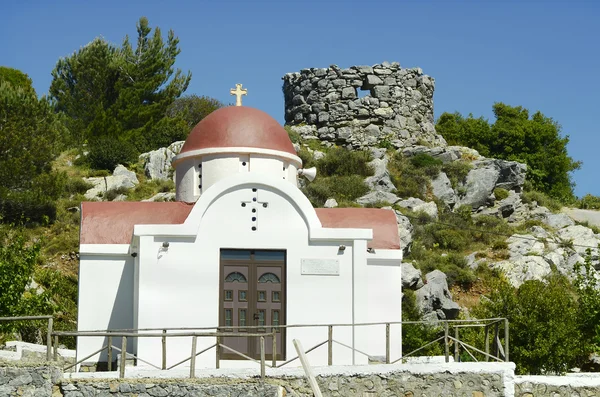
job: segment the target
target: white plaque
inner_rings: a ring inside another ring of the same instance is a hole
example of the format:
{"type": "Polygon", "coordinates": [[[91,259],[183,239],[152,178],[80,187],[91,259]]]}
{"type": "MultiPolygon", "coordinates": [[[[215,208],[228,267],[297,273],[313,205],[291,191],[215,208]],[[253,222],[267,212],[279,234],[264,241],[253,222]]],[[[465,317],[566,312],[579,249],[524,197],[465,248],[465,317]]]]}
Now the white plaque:
{"type": "Polygon", "coordinates": [[[301,275],[332,275],[339,276],[339,260],[335,259],[301,259],[301,275]]]}

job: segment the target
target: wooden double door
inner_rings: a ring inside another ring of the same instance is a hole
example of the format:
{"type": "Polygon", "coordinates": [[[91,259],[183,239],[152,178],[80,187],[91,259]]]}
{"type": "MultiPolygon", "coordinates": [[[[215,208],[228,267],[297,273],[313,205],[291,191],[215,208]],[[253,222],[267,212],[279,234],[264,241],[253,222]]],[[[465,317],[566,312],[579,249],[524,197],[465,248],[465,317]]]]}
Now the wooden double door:
{"type": "MultiPolygon", "coordinates": [[[[244,335],[250,333],[271,333],[276,329],[276,360],[285,360],[285,328],[276,328],[285,325],[285,278],[285,251],[255,250],[221,250],[220,270],[220,294],[219,321],[220,331],[233,336],[222,337],[222,344],[255,359],[260,359],[260,337],[249,337],[244,335]]],[[[265,351],[266,359],[273,360],[273,341],[271,336],[266,336],[265,341],[265,351]]],[[[221,349],[221,357],[225,359],[242,359],[244,358],[226,349],[221,349]]]]}

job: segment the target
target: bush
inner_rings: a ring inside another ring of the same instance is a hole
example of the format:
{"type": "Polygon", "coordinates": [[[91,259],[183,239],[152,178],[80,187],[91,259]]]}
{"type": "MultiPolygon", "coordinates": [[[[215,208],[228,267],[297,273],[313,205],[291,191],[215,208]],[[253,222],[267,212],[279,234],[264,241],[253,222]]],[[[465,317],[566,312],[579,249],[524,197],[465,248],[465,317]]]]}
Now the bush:
{"type": "Polygon", "coordinates": [[[462,161],[454,161],[444,164],[442,167],[442,171],[445,172],[449,179],[453,188],[456,189],[459,184],[464,182],[468,174],[473,168],[470,162],[462,161]]]}
{"type": "Polygon", "coordinates": [[[359,176],[366,177],[374,174],[374,170],[367,164],[372,160],[370,152],[364,151],[353,151],[338,147],[328,151],[325,157],[317,161],[317,168],[321,176],[359,176]]]}
{"type": "Polygon", "coordinates": [[[398,153],[389,161],[388,168],[392,182],[396,188],[396,193],[399,197],[404,198],[413,197],[422,199],[426,199],[426,195],[430,184],[430,177],[428,176],[423,168],[418,168],[400,153],[398,153]]]}
{"type": "Polygon", "coordinates": [[[501,188],[495,188],[493,192],[493,193],[495,197],[498,201],[506,199],[509,195],[509,191],[505,189],[501,188]]]}
{"type": "Polygon", "coordinates": [[[363,177],[356,175],[348,176],[335,176],[318,178],[304,187],[304,192],[315,207],[322,207],[326,200],[330,198],[335,198],[338,203],[344,201],[351,201],[368,193],[369,189],[365,183],[363,177]]]}
{"type": "Polygon", "coordinates": [[[542,192],[536,191],[525,191],[521,197],[523,202],[527,204],[531,203],[535,201],[539,206],[543,206],[549,209],[554,212],[558,212],[562,207],[562,203],[558,200],[554,199],[542,192]]]}
{"type": "Polygon", "coordinates": [[[415,168],[420,169],[428,176],[431,178],[435,178],[441,171],[443,162],[442,161],[424,153],[419,153],[414,156],[410,158],[410,162],[415,168]]]}
{"type": "Polygon", "coordinates": [[[137,150],[133,145],[126,141],[115,138],[107,137],[101,137],[92,141],[89,147],[89,153],[87,157],[90,165],[93,169],[108,170],[112,171],[118,164],[127,165],[137,160],[137,150]]]}
{"type": "MultiPolygon", "coordinates": [[[[402,327],[402,352],[405,355],[437,339],[443,332],[442,328],[434,325],[416,324],[407,324],[402,327]]],[[[417,306],[415,294],[413,290],[403,290],[402,305],[403,321],[420,321],[422,314],[417,306]]],[[[419,355],[423,355],[430,356],[443,354],[442,343],[434,343],[419,351],[419,355]]]]}
{"type": "Polygon", "coordinates": [[[576,204],[577,208],[586,209],[600,209],[600,197],[589,194],[586,194],[585,196],[576,202],[576,204]]]}

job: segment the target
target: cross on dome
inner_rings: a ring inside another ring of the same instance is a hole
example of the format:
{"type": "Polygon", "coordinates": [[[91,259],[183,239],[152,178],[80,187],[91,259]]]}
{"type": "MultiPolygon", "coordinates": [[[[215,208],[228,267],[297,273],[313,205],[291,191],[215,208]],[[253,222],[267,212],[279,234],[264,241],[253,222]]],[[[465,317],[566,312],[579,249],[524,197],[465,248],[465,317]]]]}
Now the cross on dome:
{"type": "Polygon", "coordinates": [[[242,106],[242,97],[243,95],[247,95],[247,89],[242,89],[242,84],[236,84],[236,88],[230,90],[230,94],[236,96],[236,106],[242,106]]]}

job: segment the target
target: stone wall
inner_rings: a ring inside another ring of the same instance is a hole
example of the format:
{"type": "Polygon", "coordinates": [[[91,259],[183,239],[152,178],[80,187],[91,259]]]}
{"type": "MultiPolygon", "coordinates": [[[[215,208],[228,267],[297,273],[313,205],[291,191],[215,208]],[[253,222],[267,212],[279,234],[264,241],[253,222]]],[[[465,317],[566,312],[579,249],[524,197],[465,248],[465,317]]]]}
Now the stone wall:
{"type": "Polygon", "coordinates": [[[62,376],[62,372],[59,368],[51,366],[0,366],[0,396],[20,396],[53,397],[53,389],[56,390],[58,386],[55,386],[62,376]]]}
{"type": "Polygon", "coordinates": [[[316,68],[304,69],[298,73],[288,73],[283,78],[283,88],[285,103],[285,119],[287,124],[294,127],[304,138],[315,137],[321,140],[351,146],[356,148],[386,144],[397,148],[411,146],[420,143],[436,146],[446,146],[446,141],[435,132],[433,106],[434,79],[424,74],[420,68],[401,68],[399,63],[384,63],[371,66],[353,66],[344,70],[333,64],[328,68],[316,68]],[[368,94],[361,97],[360,92],[368,94]]]}
{"type": "MultiPolygon", "coordinates": [[[[359,367],[338,367],[316,368],[317,379],[324,397],[412,396],[457,396],[480,397],[501,396],[514,397],[600,396],[600,381],[597,377],[570,376],[560,377],[532,376],[514,377],[514,363],[450,363],[446,364],[433,364],[375,365],[359,367]]],[[[259,380],[255,371],[229,370],[198,372],[199,379],[186,379],[186,371],[178,373],[178,378],[165,378],[165,372],[146,378],[143,373],[133,373],[134,378],[120,380],[114,378],[116,373],[70,374],[63,376],[59,368],[51,366],[0,366],[0,396],[71,397],[93,397],[97,396],[126,397],[140,396],[167,397],[208,396],[225,397],[242,396],[281,397],[307,397],[313,395],[301,370],[296,368],[270,370],[264,384],[259,380]]]]}

